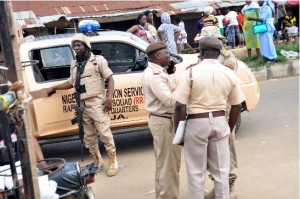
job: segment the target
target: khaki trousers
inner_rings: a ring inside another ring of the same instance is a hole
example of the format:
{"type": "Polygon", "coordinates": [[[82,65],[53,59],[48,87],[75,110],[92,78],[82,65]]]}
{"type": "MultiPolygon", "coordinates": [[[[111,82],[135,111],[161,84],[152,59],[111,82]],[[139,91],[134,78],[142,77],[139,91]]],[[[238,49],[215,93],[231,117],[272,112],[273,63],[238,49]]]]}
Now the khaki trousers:
{"type": "MultiPolygon", "coordinates": [[[[235,128],[236,128],[235,126],[232,132],[231,131],[232,137],[232,141],[229,148],[230,150],[230,165],[229,180],[229,184],[234,184],[238,176],[237,169],[238,171],[237,157],[235,147],[235,128]]],[[[229,115],[231,107],[231,106],[228,102],[226,105],[226,110],[225,115],[227,120],[229,120],[229,115]]],[[[209,178],[213,180],[214,180],[211,174],[209,174],[209,178]]]]}
{"type": "Polygon", "coordinates": [[[154,116],[151,115],[149,119],[149,127],[153,137],[154,149],[155,156],[156,160],[155,187],[156,195],[156,199],[178,199],[179,193],[179,174],[181,159],[181,147],[177,145],[173,145],[172,141],[175,135],[173,121],[170,119],[154,116]]]}
{"type": "Polygon", "coordinates": [[[217,117],[214,118],[210,112],[209,118],[191,119],[187,121],[186,132],[184,140],[184,150],[188,179],[188,185],[189,199],[204,199],[204,186],[206,175],[206,170],[208,169],[214,178],[215,196],[216,199],[229,199],[229,180],[228,180],[230,165],[228,137],[230,132],[225,116],[217,117]]]}
{"type": "Polygon", "coordinates": [[[100,138],[102,142],[103,142],[107,152],[112,153],[116,151],[115,145],[112,133],[110,127],[110,119],[107,113],[103,111],[101,103],[96,99],[94,100],[89,99],[81,103],[81,107],[85,108],[84,109],[83,116],[84,138],[85,146],[88,148],[90,153],[98,152],[99,148],[97,135],[97,131],[100,135],[100,138]]]}
{"type": "MultiPolygon", "coordinates": [[[[234,184],[234,183],[238,176],[237,173],[237,167],[238,169],[237,161],[237,157],[235,147],[235,128],[234,128],[231,134],[232,134],[232,141],[229,147],[230,153],[230,165],[229,180],[229,184],[234,184]]],[[[214,180],[213,176],[210,174],[209,173],[209,178],[213,180],[214,180]]]]}

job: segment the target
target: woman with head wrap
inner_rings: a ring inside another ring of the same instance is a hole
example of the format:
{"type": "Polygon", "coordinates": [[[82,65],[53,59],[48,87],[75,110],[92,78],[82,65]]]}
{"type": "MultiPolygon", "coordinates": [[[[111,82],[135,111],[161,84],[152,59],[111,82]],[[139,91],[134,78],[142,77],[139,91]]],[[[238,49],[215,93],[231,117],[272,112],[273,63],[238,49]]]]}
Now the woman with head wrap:
{"type": "Polygon", "coordinates": [[[143,13],[142,13],[138,15],[137,20],[137,25],[135,25],[128,29],[127,32],[129,32],[137,36],[147,42],[150,43],[154,42],[154,39],[148,30],[148,25],[146,17],[147,16],[143,13]]]}
{"type": "Polygon", "coordinates": [[[218,21],[218,19],[214,16],[216,13],[215,9],[213,8],[214,7],[209,6],[205,7],[204,12],[204,27],[214,26],[217,27],[219,26],[218,21]]]}
{"type": "Polygon", "coordinates": [[[162,24],[159,26],[158,31],[158,35],[161,41],[165,42],[167,46],[169,53],[173,54],[177,54],[177,50],[176,41],[177,41],[181,31],[179,27],[172,24],[171,23],[170,15],[166,12],[163,12],[161,16],[161,20],[162,24]]]}
{"type": "Polygon", "coordinates": [[[259,34],[260,36],[260,52],[263,57],[269,62],[274,62],[276,58],[277,60],[277,55],[275,47],[273,40],[273,34],[275,29],[272,18],[272,14],[275,13],[275,9],[274,5],[271,0],[267,0],[263,1],[258,1],[259,5],[262,5],[259,16],[259,18],[249,17],[248,16],[248,20],[258,21],[261,22],[265,22],[267,27],[267,32],[259,34]]]}

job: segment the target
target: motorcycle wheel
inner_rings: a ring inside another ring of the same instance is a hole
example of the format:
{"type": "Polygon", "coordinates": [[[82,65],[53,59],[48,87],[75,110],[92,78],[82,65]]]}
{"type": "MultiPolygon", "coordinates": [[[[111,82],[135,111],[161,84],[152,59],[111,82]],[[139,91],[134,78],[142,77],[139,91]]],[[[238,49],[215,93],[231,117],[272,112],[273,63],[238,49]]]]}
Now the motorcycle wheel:
{"type": "Polygon", "coordinates": [[[64,199],[89,199],[86,195],[86,191],[85,190],[81,190],[80,192],[73,194],[72,194],[69,196],[64,197],[64,199]]]}
{"type": "Polygon", "coordinates": [[[63,198],[65,199],[95,199],[95,196],[91,187],[87,187],[86,189],[83,189],[79,192],[66,197],[63,198]]]}

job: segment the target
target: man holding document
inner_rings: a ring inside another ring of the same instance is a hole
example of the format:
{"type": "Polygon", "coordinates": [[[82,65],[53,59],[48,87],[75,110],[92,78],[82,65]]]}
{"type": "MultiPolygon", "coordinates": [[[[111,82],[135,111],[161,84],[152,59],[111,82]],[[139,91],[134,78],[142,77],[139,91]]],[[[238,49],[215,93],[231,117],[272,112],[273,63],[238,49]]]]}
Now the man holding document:
{"type": "Polygon", "coordinates": [[[201,62],[198,64],[187,69],[186,74],[180,81],[178,86],[173,94],[174,98],[177,100],[175,112],[175,127],[177,128],[179,121],[184,120],[187,113],[187,119],[184,140],[184,149],[188,180],[189,195],[189,199],[195,199],[204,198],[204,183],[206,176],[206,168],[213,175],[215,188],[215,198],[220,199],[229,199],[229,181],[230,157],[229,148],[231,133],[238,119],[245,97],[238,82],[238,78],[234,72],[220,63],[218,57],[223,46],[220,40],[214,37],[208,36],[199,40],[201,62]],[[229,121],[227,124],[225,113],[227,100],[232,106],[229,117],[229,121]]]}
{"type": "Polygon", "coordinates": [[[142,82],[146,110],[149,112],[149,120],[148,124],[153,137],[154,149],[156,161],[155,188],[156,199],[178,199],[179,191],[179,174],[181,159],[181,150],[180,146],[171,144],[175,135],[174,128],[174,119],[175,99],[172,97],[176,84],[169,75],[175,71],[168,67],[170,64],[170,55],[165,44],[162,42],[151,43],[147,48],[146,52],[150,60],[148,66],[143,73],[142,82]]]}

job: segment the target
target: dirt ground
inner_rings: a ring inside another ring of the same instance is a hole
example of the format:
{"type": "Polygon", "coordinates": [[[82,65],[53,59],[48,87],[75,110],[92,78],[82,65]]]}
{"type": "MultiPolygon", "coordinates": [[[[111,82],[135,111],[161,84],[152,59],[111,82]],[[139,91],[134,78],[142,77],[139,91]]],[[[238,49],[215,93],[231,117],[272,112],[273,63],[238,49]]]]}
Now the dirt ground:
{"type": "MultiPolygon", "coordinates": [[[[261,97],[260,102],[257,108],[250,112],[246,112],[242,114],[242,123],[239,132],[236,137],[236,142],[239,170],[239,175],[235,185],[237,195],[239,199],[299,199],[299,77],[291,77],[282,79],[260,82],[261,97]]],[[[115,136],[118,158],[120,165],[120,173],[114,177],[106,177],[107,164],[107,156],[105,155],[103,145],[101,145],[101,149],[106,165],[106,169],[100,172],[96,177],[96,182],[91,185],[92,186],[97,199],[155,199],[154,184],[155,162],[151,136],[149,132],[142,132],[144,133],[115,136]]],[[[66,149],[54,146],[44,148],[47,158],[51,154],[57,157],[58,150],[62,151],[68,161],[76,160],[80,161],[80,156],[79,145],[74,145],[75,152],[71,146],[62,146],[67,148],[66,149]]],[[[184,157],[182,152],[181,170],[180,173],[180,199],[187,199],[187,181],[184,157]]],[[[209,191],[214,185],[207,178],[205,188],[209,191]]],[[[88,152],[86,155],[84,163],[88,163],[88,152]]]]}

